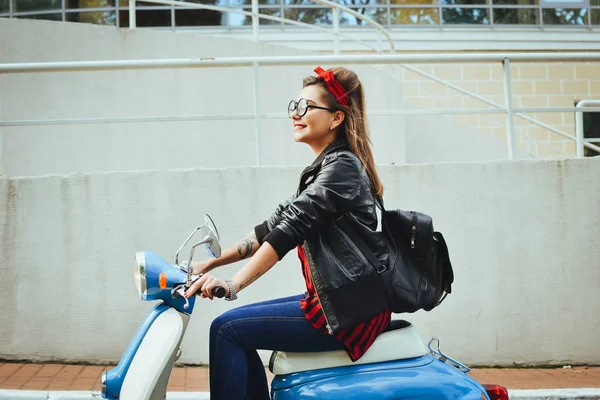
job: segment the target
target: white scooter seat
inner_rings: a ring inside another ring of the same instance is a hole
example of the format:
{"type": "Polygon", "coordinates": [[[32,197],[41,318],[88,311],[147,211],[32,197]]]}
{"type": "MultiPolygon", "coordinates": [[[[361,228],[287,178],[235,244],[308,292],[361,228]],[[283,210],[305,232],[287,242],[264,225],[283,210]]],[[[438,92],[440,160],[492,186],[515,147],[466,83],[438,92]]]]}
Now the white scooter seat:
{"type": "Polygon", "coordinates": [[[387,330],[380,334],[368,351],[357,362],[352,362],[344,350],[325,352],[297,353],[274,351],[270,359],[269,368],[273,374],[280,375],[303,371],[345,366],[365,364],[389,361],[419,357],[427,354],[427,350],[415,327],[407,321],[401,320],[392,321],[387,330]]]}

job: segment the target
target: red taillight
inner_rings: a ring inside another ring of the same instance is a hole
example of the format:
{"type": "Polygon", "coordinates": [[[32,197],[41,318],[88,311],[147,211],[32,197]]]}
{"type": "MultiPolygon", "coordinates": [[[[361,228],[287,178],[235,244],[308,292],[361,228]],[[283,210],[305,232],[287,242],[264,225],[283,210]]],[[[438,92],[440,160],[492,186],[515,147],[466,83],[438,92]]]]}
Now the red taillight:
{"type": "Polygon", "coordinates": [[[484,388],[490,399],[491,400],[509,400],[508,392],[506,388],[502,386],[496,385],[483,385],[484,388]]]}

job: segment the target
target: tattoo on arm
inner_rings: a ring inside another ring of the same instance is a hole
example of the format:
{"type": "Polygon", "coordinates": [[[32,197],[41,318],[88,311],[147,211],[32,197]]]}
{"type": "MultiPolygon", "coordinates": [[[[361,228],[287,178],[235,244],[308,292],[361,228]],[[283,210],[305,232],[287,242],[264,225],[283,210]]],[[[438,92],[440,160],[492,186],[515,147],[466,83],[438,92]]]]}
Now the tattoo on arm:
{"type": "Polygon", "coordinates": [[[238,244],[238,249],[237,247],[238,255],[239,253],[241,259],[244,259],[248,257],[252,252],[253,243],[251,239],[242,239],[238,244]]]}
{"type": "Polygon", "coordinates": [[[260,277],[263,273],[264,272],[259,272],[254,275],[254,276],[250,278],[246,281],[240,284],[239,290],[241,291],[244,288],[248,286],[260,277]]]}
{"type": "Polygon", "coordinates": [[[243,239],[239,241],[237,249],[241,259],[245,259],[251,255],[253,251],[254,243],[258,244],[256,235],[253,230],[243,239]]]}

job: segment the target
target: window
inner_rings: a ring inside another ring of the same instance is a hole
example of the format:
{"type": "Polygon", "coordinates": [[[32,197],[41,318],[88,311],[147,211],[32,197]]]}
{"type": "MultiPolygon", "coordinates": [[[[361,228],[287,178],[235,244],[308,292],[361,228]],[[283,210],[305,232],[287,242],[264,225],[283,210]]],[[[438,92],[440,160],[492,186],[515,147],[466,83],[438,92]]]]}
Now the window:
{"type": "MultiPolygon", "coordinates": [[[[334,0],[354,11],[371,18],[383,26],[392,28],[437,26],[505,28],[525,27],[529,28],[542,26],[579,28],[584,27],[591,29],[600,26],[600,0],[334,0]]],[[[112,25],[128,27],[128,0],[0,0],[0,17],[9,16],[21,18],[39,18],[112,25]]],[[[136,18],[138,27],[185,27],[218,26],[239,27],[251,25],[252,18],[241,14],[202,9],[177,7],[138,0],[136,18]]],[[[260,13],[275,17],[282,17],[305,23],[326,26],[333,25],[333,15],[330,8],[305,0],[258,0],[260,13]]],[[[196,3],[221,6],[235,10],[251,11],[251,0],[187,0],[196,3]]],[[[367,24],[350,13],[340,12],[339,22],[342,27],[361,27],[367,24]]],[[[260,19],[260,25],[290,26],[278,21],[260,19]]]]}
{"type": "MultiPolygon", "coordinates": [[[[583,115],[584,139],[588,142],[597,146],[600,147],[600,112],[584,112],[583,115]]],[[[584,150],[584,156],[587,157],[600,156],[600,152],[590,149],[586,147],[584,150]]]]}

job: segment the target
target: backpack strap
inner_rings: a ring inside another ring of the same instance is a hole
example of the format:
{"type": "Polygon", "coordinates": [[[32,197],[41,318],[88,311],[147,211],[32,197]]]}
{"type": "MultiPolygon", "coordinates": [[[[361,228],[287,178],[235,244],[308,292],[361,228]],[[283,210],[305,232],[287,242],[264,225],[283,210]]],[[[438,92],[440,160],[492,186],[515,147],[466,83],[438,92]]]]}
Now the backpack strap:
{"type": "Polygon", "coordinates": [[[370,248],[369,248],[351,225],[344,214],[337,221],[337,222],[345,233],[349,236],[352,241],[377,271],[380,275],[387,270],[386,266],[378,259],[370,248]]]}
{"type": "Polygon", "coordinates": [[[378,196],[375,196],[375,201],[376,205],[382,212],[385,211],[384,203],[383,202],[383,198],[378,196]]]}
{"type": "Polygon", "coordinates": [[[451,286],[454,280],[454,276],[447,245],[445,240],[443,236],[440,232],[434,232],[434,238],[438,243],[439,248],[437,253],[444,257],[442,271],[443,277],[443,281],[444,289],[447,294],[451,294],[451,286]]]}

